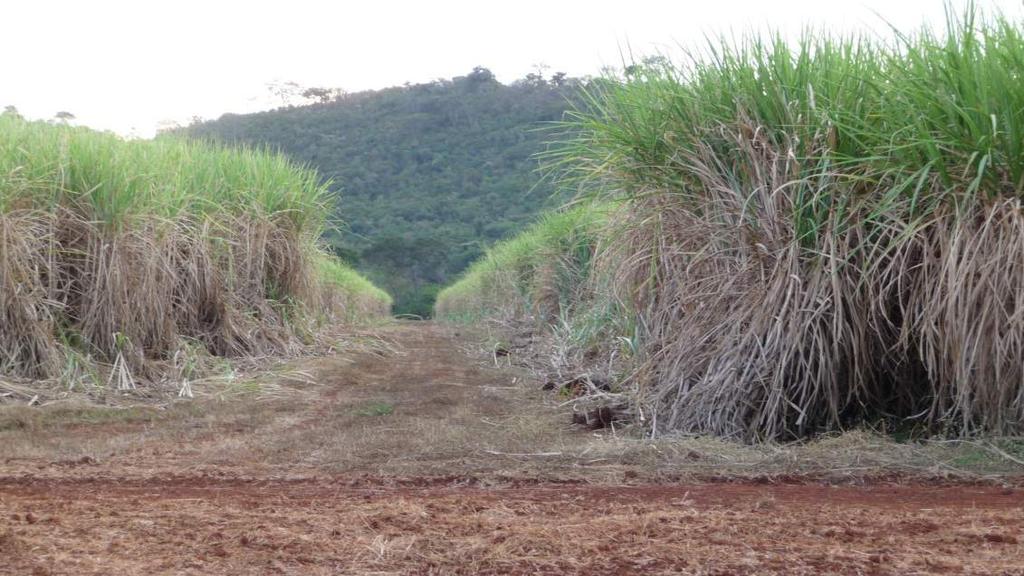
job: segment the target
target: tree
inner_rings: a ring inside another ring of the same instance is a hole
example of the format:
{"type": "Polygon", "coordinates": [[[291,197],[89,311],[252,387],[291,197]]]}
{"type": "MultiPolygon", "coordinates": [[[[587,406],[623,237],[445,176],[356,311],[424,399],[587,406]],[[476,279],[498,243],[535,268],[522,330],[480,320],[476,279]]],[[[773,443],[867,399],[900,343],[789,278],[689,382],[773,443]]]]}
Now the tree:
{"type": "Polygon", "coordinates": [[[340,88],[310,87],[302,90],[301,95],[305,100],[323,104],[342,99],[347,93],[340,88]]]}
{"type": "Polygon", "coordinates": [[[66,111],[59,111],[55,114],[54,119],[62,123],[67,124],[75,119],[75,115],[70,112],[66,111]]]}
{"type": "Polygon", "coordinates": [[[303,90],[296,82],[275,80],[266,84],[267,89],[275,98],[279,100],[282,107],[290,106],[300,97],[303,90]]]}
{"type": "Polygon", "coordinates": [[[481,66],[475,66],[467,78],[474,83],[486,83],[495,81],[495,76],[489,69],[481,66]]]}
{"type": "Polygon", "coordinates": [[[295,93],[297,105],[257,114],[225,114],[219,119],[181,128],[185,135],[273,148],[317,169],[339,196],[325,239],[331,248],[395,297],[395,311],[428,315],[436,286],[446,284],[491,243],[521,230],[540,211],[561,203],[549,180],[539,180],[535,156],[552,136],[539,127],[561,118],[574,100],[576,81],[565,77],[563,87],[538,77],[503,85],[482,65],[454,79],[337,96],[337,91],[283,86],[283,95],[295,93]]]}
{"type": "Polygon", "coordinates": [[[175,120],[169,119],[165,119],[158,122],[156,128],[157,134],[169,133],[174,132],[182,128],[182,124],[175,120]]]}

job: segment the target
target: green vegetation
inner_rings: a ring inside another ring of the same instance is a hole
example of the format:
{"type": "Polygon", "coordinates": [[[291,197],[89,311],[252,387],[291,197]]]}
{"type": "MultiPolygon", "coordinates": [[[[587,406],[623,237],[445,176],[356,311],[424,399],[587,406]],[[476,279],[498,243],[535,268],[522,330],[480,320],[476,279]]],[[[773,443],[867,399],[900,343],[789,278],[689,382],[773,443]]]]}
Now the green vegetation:
{"type": "Polygon", "coordinates": [[[322,282],[327,286],[327,298],[336,298],[340,301],[323,303],[326,310],[339,309],[344,311],[349,322],[367,318],[389,316],[392,305],[392,297],[333,255],[325,254],[318,254],[316,260],[317,273],[322,282]]]}
{"type": "Polygon", "coordinates": [[[592,266],[597,237],[605,221],[607,210],[587,205],[543,215],[538,221],[513,238],[498,243],[461,275],[458,281],[442,290],[437,297],[436,314],[443,319],[473,322],[486,318],[499,318],[505,321],[553,322],[582,301],[592,266]]]}
{"type": "Polygon", "coordinates": [[[154,379],[170,374],[189,378],[195,349],[226,357],[293,350],[314,336],[317,326],[332,319],[386,311],[386,296],[320,252],[317,241],[331,197],[317,175],[280,156],[255,149],[230,149],[171,138],[148,141],[125,141],[111,134],[24,120],[11,113],[0,115],[0,374],[35,378],[88,379],[102,385],[96,364],[114,365],[110,382],[130,389],[138,378],[154,379]],[[315,260],[330,278],[324,283],[312,264],[315,260]]]}
{"type": "Polygon", "coordinates": [[[466,76],[423,84],[329,97],[327,102],[248,115],[229,115],[187,128],[189,136],[269,146],[313,167],[333,181],[332,190],[341,192],[333,211],[347,223],[341,230],[328,230],[327,239],[335,251],[395,297],[395,312],[428,315],[437,290],[481,254],[485,247],[521,229],[544,207],[554,207],[550,182],[538,182],[533,155],[541,151],[550,135],[539,130],[545,123],[560,120],[580,82],[557,75],[549,81],[534,75],[510,85],[499,84],[488,70],[479,67],[466,76]]]}
{"type": "MultiPolygon", "coordinates": [[[[545,157],[566,182],[623,205],[611,236],[599,237],[598,270],[613,270],[614,290],[634,313],[635,336],[621,335],[635,352],[626,385],[637,417],[654,434],[682,431],[755,439],[791,438],[879,419],[940,434],[1020,433],[1024,427],[1024,192],[1024,42],[1019,24],[997,17],[984,21],[971,14],[950,17],[944,34],[897,35],[891,43],[808,35],[794,45],[776,37],[718,46],[680,66],[656,58],[585,90],[585,107],[573,113],[565,128],[579,134],[545,157]]],[[[454,289],[484,294],[484,283],[454,289]]]]}
{"type": "Polygon", "coordinates": [[[368,417],[377,417],[391,415],[394,411],[394,405],[387,402],[378,401],[369,403],[357,412],[357,415],[368,417]]]}

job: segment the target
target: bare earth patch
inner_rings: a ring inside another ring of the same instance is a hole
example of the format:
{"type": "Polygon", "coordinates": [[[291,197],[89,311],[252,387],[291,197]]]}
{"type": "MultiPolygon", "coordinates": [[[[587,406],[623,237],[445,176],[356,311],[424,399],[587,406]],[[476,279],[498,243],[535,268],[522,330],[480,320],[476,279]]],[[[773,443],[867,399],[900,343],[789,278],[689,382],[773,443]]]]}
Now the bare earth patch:
{"type": "Polygon", "coordinates": [[[1017,573],[1024,567],[1024,491],[990,488],[896,486],[836,487],[813,485],[756,486],[745,484],[606,486],[544,484],[515,488],[463,487],[456,478],[447,484],[416,486],[350,486],[340,480],[278,481],[229,481],[205,478],[153,479],[122,484],[68,480],[4,485],[1,510],[6,519],[8,537],[20,544],[7,568],[16,574],[40,568],[57,573],[183,573],[190,574],[231,573],[331,574],[342,573],[699,573],[703,574],[776,573],[794,574],[1017,573]]]}
{"type": "Polygon", "coordinates": [[[525,371],[495,367],[492,360],[468,350],[452,330],[431,324],[402,323],[381,330],[385,346],[369,346],[306,362],[302,378],[280,377],[273,385],[198,401],[120,409],[62,405],[0,409],[0,574],[474,574],[478,573],[797,574],[1024,574],[1024,491],[1014,453],[997,444],[898,444],[868,433],[849,433],[800,446],[748,446],[702,438],[648,441],[613,431],[594,432],[573,426],[563,399],[544,391],[525,371]]]}

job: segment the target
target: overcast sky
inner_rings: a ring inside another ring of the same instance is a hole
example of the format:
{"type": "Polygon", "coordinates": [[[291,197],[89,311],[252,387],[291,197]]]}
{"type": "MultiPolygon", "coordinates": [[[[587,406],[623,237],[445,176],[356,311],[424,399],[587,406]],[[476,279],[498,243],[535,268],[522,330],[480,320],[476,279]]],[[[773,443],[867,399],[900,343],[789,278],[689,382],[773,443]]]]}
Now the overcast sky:
{"type": "MultiPolygon", "coordinates": [[[[429,1],[363,0],[359,2],[291,0],[282,2],[197,0],[115,2],[100,0],[76,1],[18,0],[0,4],[0,107],[13,104],[26,116],[46,119],[62,109],[74,113],[80,124],[142,136],[150,136],[161,121],[185,121],[194,115],[212,119],[225,112],[255,111],[272,105],[265,85],[274,81],[294,81],[305,86],[332,86],[354,91],[463,75],[479,64],[489,68],[505,83],[527,74],[539,64],[577,76],[598,73],[604,65],[618,65],[627,46],[636,54],[679,51],[679,46],[700,44],[706,35],[735,34],[768,26],[792,34],[807,26],[886,35],[887,23],[910,30],[926,22],[941,23],[944,0],[701,0],[697,1],[605,0],[429,1]]],[[[997,8],[1015,17],[1021,15],[1021,0],[976,0],[983,9],[997,8]]]]}

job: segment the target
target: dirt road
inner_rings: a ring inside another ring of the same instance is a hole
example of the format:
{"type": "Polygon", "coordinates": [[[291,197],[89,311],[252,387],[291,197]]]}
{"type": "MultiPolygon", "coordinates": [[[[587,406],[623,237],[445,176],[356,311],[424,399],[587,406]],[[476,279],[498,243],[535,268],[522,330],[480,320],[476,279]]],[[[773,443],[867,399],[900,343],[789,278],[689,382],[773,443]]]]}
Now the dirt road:
{"type": "MultiPolygon", "coordinates": [[[[942,481],[935,475],[884,474],[823,482],[820,474],[753,475],[710,472],[746,467],[748,449],[712,443],[656,444],[571,427],[565,406],[519,370],[495,367],[447,330],[432,324],[403,324],[383,330],[389,346],[358,346],[308,365],[308,379],[282,373],[283,384],[267,393],[171,406],[162,410],[4,412],[0,422],[0,574],[772,574],[1024,574],[1024,489],[1016,478],[942,481]]],[[[758,469],[781,470],[778,456],[764,457],[758,469]]],[[[819,459],[819,452],[801,452],[799,458],[819,459]]]]}

